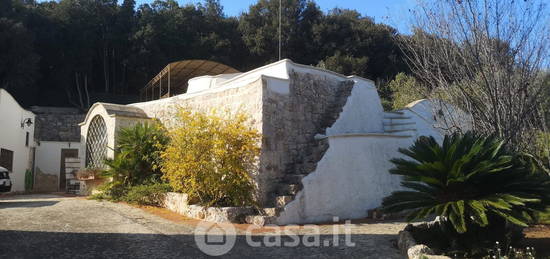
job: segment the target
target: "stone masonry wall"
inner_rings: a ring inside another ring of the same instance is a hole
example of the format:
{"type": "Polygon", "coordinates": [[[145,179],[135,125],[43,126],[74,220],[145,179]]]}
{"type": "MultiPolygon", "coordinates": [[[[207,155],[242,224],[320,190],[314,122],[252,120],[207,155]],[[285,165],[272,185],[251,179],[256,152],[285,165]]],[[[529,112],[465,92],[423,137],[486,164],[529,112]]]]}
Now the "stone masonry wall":
{"type": "MultiPolygon", "coordinates": [[[[291,135],[287,142],[290,157],[292,158],[291,163],[287,165],[285,173],[293,173],[306,174],[314,170],[316,164],[320,158],[313,153],[314,149],[318,147],[317,142],[314,138],[316,134],[325,134],[326,129],[334,124],[340,114],[350,95],[354,82],[350,80],[348,81],[341,81],[329,80],[325,77],[308,74],[291,73],[289,118],[291,135]],[[317,160],[313,161],[307,161],[313,154],[317,160]]],[[[329,146],[324,146],[323,154],[329,146]]]]}
{"type": "MultiPolygon", "coordinates": [[[[257,80],[245,86],[201,94],[190,97],[185,95],[181,95],[170,99],[162,99],[157,101],[135,104],[132,105],[142,109],[150,118],[158,118],[165,126],[170,127],[176,123],[177,113],[180,107],[186,109],[190,109],[197,111],[207,112],[213,109],[222,112],[226,110],[231,113],[242,112],[250,116],[251,127],[256,129],[262,134],[262,93],[263,89],[262,80],[257,80]]],[[[257,196],[260,202],[263,202],[267,194],[266,190],[270,190],[269,172],[264,172],[261,169],[253,175],[254,180],[258,191],[257,196]]],[[[262,156],[259,161],[263,161],[262,156]]]]}
{"type": "Polygon", "coordinates": [[[132,105],[140,108],[146,113],[148,117],[154,118],[158,118],[165,126],[169,127],[176,123],[177,112],[179,108],[188,108],[197,111],[207,112],[213,109],[222,112],[226,110],[233,113],[238,112],[243,112],[247,114],[251,117],[251,122],[252,126],[261,132],[262,128],[262,98],[262,81],[258,80],[243,87],[233,88],[192,96],[181,95],[168,99],[163,99],[156,101],[134,104],[132,105]]]}
{"type": "MultiPolygon", "coordinates": [[[[328,148],[327,142],[315,140],[315,134],[325,134],[325,130],[335,122],[341,112],[351,93],[354,82],[350,80],[340,81],[317,75],[292,72],[290,74],[289,96],[268,91],[264,92],[263,123],[263,152],[262,169],[270,172],[273,177],[272,182],[278,182],[280,186],[286,184],[284,178],[289,175],[304,175],[314,171],[317,163],[328,148]]],[[[277,185],[271,185],[270,199],[277,195],[277,185]]]]}
{"type": "Polygon", "coordinates": [[[220,111],[226,110],[230,112],[244,112],[250,116],[252,126],[262,133],[261,154],[259,160],[259,171],[253,176],[258,190],[257,196],[261,205],[269,206],[276,190],[285,176],[291,174],[306,174],[314,170],[316,165],[328,147],[325,141],[318,141],[313,138],[317,134],[324,134],[327,127],[331,126],[337,119],[351,92],[354,82],[350,80],[340,81],[317,75],[292,72],[290,76],[288,94],[271,91],[268,86],[270,78],[262,77],[256,81],[244,86],[196,95],[184,95],[177,97],[153,102],[141,103],[132,105],[140,108],[150,117],[158,118],[168,127],[174,125],[178,106],[199,111],[207,111],[213,109],[220,111]]]}
{"type": "Polygon", "coordinates": [[[84,120],[85,115],[76,109],[66,108],[44,107],[35,107],[30,108],[36,114],[35,135],[35,139],[42,141],[55,141],[78,142],[80,139],[80,127],[77,125],[84,120]]]}

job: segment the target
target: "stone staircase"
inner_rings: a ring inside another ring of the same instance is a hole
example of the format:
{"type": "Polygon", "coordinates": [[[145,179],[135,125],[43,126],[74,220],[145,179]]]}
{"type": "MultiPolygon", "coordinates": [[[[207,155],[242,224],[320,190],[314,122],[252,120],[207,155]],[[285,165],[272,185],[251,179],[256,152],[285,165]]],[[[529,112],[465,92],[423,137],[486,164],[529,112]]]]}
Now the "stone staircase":
{"type": "MultiPolygon", "coordinates": [[[[262,226],[272,224],[277,224],[277,218],[287,204],[294,200],[297,193],[303,188],[302,183],[302,179],[310,173],[314,171],[318,161],[320,161],[325,152],[328,148],[328,139],[321,139],[319,140],[313,140],[317,142],[307,150],[308,154],[303,161],[298,162],[298,164],[293,170],[289,170],[280,181],[276,189],[272,192],[273,202],[264,208],[260,209],[257,215],[250,215],[245,218],[246,223],[262,226]]],[[[384,134],[388,134],[402,136],[412,136],[417,133],[416,124],[411,117],[407,116],[401,111],[384,112],[383,122],[384,134]]]]}
{"type": "Polygon", "coordinates": [[[297,193],[303,188],[302,179],[310,173],[314,171],[318,161],[320,161],[325,152],[328,148],[328,139],[322,139],[320,140],[313,140],[317,142],[315,146],[311,148],[310,154],[297,166],[297,170],[293,170],[286,173],[280,180],[276,188],[272,193],[273,198],[273,202],[266,207],[259,210],[258,215],[250,215],[245,218],[246,223],[262,226],[270,224],[277,224],[276,219],[287,204],[294,200],[297,193]]]}
{"type": "Polygon", "coordinates": [[[407,116],[401,111],[391,111],[389,112],[384,112],[383,125],[384,133],[394,135],[406,135],[411,136],[415,134],[417,130],[416,127],[416,123],[412,119],[412,117],[407,116]]]}

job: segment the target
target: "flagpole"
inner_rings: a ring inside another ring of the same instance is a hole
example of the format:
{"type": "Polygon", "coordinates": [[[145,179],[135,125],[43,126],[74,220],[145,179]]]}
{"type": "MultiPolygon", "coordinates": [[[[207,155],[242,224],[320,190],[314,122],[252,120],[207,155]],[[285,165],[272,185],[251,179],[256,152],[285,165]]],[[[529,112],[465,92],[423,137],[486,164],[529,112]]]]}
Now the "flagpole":
{"type": "Polygon", "coordinates": [[[282,58],[281,51],[281,36],[282,32],[281,28],[281,24],[282,18],[281,20],[282,6],[282,0],[279,0],[279,23],[278,34],[279,41],[278,48],[279,60],[283,59],[282,58]]]}

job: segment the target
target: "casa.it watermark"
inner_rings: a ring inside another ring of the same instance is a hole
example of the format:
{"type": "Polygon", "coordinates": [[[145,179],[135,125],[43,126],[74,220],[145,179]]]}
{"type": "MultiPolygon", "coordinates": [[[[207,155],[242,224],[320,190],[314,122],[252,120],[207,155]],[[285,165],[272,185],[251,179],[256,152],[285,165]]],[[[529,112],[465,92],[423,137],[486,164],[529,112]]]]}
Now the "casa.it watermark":
{"type": "MultiPolygon", "coordinates": [[[[351,224],[349,220],[342,224],[334,224],[331,226],[327,226],[331,231],[327,234],[321,234],[321,226],[317,225],[306,225],[300,226],[296,225],[276,226],[265,226],[268,228],[261,228],[252,224],[239,236],[245,236],[245,244],[251,247],[295,247],[299,246],[310,247],[354,247],[355,243],[351,239],[352,235],[351,230],[351,224]],[[266,230],[266,232],[260,235],[256,235],[253,233],[263,233],[259,230],[266,230]]],[[[224,255],[231,251],[235,245],[237,240],[237,231],[233,224],[226,224],[202,221],[195,229],[194,234],[195,242],[200,250],[206,254],[212,256],[219,256],[224,255]]],[[[339,222],[339,217],[334,217],[333,222],[339,222]]]]}

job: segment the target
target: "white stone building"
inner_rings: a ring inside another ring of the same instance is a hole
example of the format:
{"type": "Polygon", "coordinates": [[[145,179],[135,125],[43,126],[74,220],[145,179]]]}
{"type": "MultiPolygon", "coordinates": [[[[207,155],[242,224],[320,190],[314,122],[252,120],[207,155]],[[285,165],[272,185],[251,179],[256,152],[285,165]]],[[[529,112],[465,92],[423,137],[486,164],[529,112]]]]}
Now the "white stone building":
{"type": "Polygon", "coordinates": [[[5,90],[0,88],[0,166],[6,168],[10,173],[10,177],[13,185],[11,191],[25,191],[25,171],[32,170],[34,139],[34,130],[35,114],[21,107],[13,97],[5,90]]]}
{"type": "Polygon", "coordinates": [[[68,182],[74,178],[71,167],[80,167],[79,159],[82,152],[80,142],[80,127],[77,125],[84,119],[84,114],[75,108],[59,107],[47,107],[33,106],[29,108],[36,115],[35,132],[36,147],[34,169],[34,183],[33,190],[42,192],[61,191],[65,191],[68,182]],[[72,159],[69,166],[67,166],[66,160],[72,159]]]}
{"type": "Polygon", "coordinates": [[[212,108],[244,112],[249,115],[254,126],[262,135],[259,171],[253,175],[258,191],[258,199],[265,209],[258,215],[249,215],[246,221],[257,224],[272,223],[280,224],[303,223],[330,221],[334,216],[345,219],[366,217],[368,210],[378,207],[383,197],[400,188],[400,179],[387,173],[392,166],[389,159],[400,156],[397,149],[410,146],[416,138],[422,135],[430,135],[440,139],[448,128],[446,124],[457,119],[464,121],[464,116],[456,118],[458,113],[448,105],[424,100],[418,101],[399,111],[385,112],[373,81],[355,76],[346,76],[318,68],[294,63],[289,60],[283,60],[243,73],[239,73],[220,64],[203,62],[172,63],[148,84],[141,96],[148,101],[126,105],[118,105],[99,103],[93,105],[81,126],[83,149],[88,166],[104,156],[111,157],[118,128],[155,117],[169,126],[179,106],[204,112],[212,108]],[[201,74],[186,73],[190,71],[204,70],[201,74]],[[169,89],[179,89],[179,96],[169,89]],[[213,74],[213,67],[222,68],[213,74]],[[180,67],[171,73],[170,67],[180,67]]]}
{"type": "Polygon", "coordinates": [[[13,97],[5,89],[0,89],[0,166],[7,168],[10,172],[10,177],[13,183],[12,192],[25,191],[25,172],[29,169],[32,173],[33,191],[50,192],[64,191],[67,179],[71,177],[67,170],[65,160],[69,158],[74,158],[71,166],[81,167],[77,160],[80,153],[80,129],[77,125],[85,115],[73,108],[43,107],[34,106],[27,110],[21,107],[13,97]]]}

